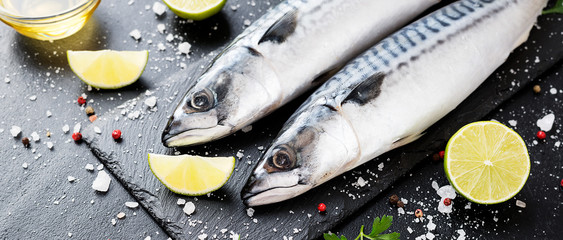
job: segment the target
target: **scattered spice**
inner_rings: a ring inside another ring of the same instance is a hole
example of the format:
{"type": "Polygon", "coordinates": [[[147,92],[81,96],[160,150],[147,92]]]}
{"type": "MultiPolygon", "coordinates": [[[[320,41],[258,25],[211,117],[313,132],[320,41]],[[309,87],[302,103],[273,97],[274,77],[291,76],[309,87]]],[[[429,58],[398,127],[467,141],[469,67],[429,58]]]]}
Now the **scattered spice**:
{"type": "Polygon", "coordinates": [[[77,142],[81,140],[82,138],[82,134],[80,132],[76,132],[72,134],[72,137],[75,142],[77,142]]]}
{"type": "Polygon", "coordinates": [[[398,201],[396,206],[399,208],[404,208],[404,202],[402,201],[398,201]]]}
{"type": "Polygon", "coordinates": [[[28,148],[30,146],[30,142],[29,138],[25,137],[23,138],[22,139],[22,143],[24,146],[24,147],[28,148]]]}
{"type": "Polygon", "coordinates": [[[451,204],[451,199],[449,198],[445,198],[443,202],[445,206],[450,206],[451,204]]]}
{"type": "Polygon", "coordinates": [[[51,132],[49,131],[47,131],[46,134],[47,137],[51,137],[51,132]]]}
{"type": "Polygon", "coordinates": [[[534,85],[533,88],[534,93],[536,93],[537,94],[541,92],[541,87],[538,85],[534,85]]]}
{"type": "Polygon", "coordinates": [[[541,131],[538,131],[536,136],[537,136],[538,139],[542,140],[546,138],[546,134],[545,132],[540,130],[541,131]]]}
{"type": "Polygon", "coordinates": [[[97,120],[97,116],[95,115],[91,115],[90,117],[89,115],[89,121],[91,122],[95,122],[93,121],[97,120]]]}
{"type": "Polygon", "coordinates": [[[326,210],[326,205],[323,203],[319,203],[317,208],[319,212],[324,213],[326,210]]]}
{"type": "Polygon", "coordinates": [[[389,202],[393,205],[397,205],[398,201],[399,201],[399,197],[395,194],[391,196],[390,195],[389,202]]]}
{"type": "Polygon", "coordinates": [[[561,181],[561,187],[563,187],[563,178],[561,181]]]}
{"type": "Polygon", "coordinates": [[[445,151],[440,151],[439,154],[440,159],[444,159],[445,153],[445,151]]]}
{"type": "Polygon", "coordinates": [[[439,162],[441,159],[438,153],[434,153],[436,154],[433,154],[432,159],[434,162],[439,162]]]}
{"type": "Polygon", "coordinates": [[[421,218],[423,215],[423,213],[421,209],[416,209],[415,211],[415,215],[417,218],[421,218]]]}
{"type": "Polygon", "coordinates": [[[112,138],[116,140],[120,139],[121,138],[121,134],[122,134],[120,130],[117,129],[113,131],[112,134],[112,138]]]}
{"type": "Polygon", "coordinates": [[[80,105],[84,105],[86,103],[86,99],[85,101],[84,97],[80,96],[79,98],[78,96],[77,103],[80,105]]]}
{"type": "Polygon", "coordinates": [[[95,113],[94,109],[90,106],[89,106],[85,108],[85,111],[88,116],[92,116],[91,115],[95,114],[95,113]]]}

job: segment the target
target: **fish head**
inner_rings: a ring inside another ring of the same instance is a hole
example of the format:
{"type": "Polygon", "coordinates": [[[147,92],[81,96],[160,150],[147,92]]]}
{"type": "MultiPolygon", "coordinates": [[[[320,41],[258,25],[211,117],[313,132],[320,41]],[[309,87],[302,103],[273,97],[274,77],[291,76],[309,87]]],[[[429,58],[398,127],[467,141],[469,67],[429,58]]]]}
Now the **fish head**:
{"type": "Polygon", "coordinates": [[[277,77],[271,66],[257,50],[245,47],[235,47],[227,50],[216,58],[212,64],[188,90],[170,118],[162,135],[162,143],[168,147],[195,145],[211,141],[228,135],[244,127],[269,106],[275,103],[279,96],[275,94],[279,89],[277,77]]]}
{"type": "Polygon", "coordinates": [[[274,203],[289,199],[301,194],[323,183],[349,169],[359,154],[359,149],[354,131],[346,119],[335,109],[321,105],[299,110],[286,124],[279,135],[260,159],[259,163],[253,171],[242,191],[241,196],[245,204],[249,206],[254,206],[274,203]]]}

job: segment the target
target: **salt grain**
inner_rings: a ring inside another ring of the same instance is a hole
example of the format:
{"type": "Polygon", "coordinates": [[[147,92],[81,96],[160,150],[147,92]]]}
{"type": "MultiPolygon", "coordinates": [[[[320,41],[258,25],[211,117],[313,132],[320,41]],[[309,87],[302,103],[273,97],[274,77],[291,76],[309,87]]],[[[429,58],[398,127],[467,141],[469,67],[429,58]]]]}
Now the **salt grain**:
{"type": "Polygon", "coordinates": [[[28,168],[28,164],[24,162],[22,165],[23,168],[26,169],[28,168]]]}
{"type": "Polygon", "coordinates": [[[109,188],[110,182],[111,184],[111,179],[109,175],[104,171],[99,171],[97,176],[95,180],[94,180],[92,184],[92,188],[97,191],[103,192],[107,192],[109,188]]]}
{"type": "Polygon", "coordinates": [[[65,124],[62,128],[62,129],[64,133],[68,133],[70,130],[70,128],[68,124],[65,124]]]}
{"type": "Polygon", "coordinates": [[[198,239],[201,240],[207,239],[208,235],[204,233],[199,235],[198,234],[198,239]]]}
{"type": "Polygon", "coordinates": [[[137,208],[139,205],[139,203],[137,202],[125,202],[125,206],[129,208],[137,208]]]}
{"type": "Polygon", "coordinates": [[[357,181],[357,183],[360,187],[364,187],[367,183],[362,177],[359,177],[357,181]]]}
{"type": "Polygon", "coordinates": [[[526,203],[520,200],[516,200],[516,206],[517,206],[521,208],[526,208],[526,203]]]}
{"type": "Polygon", "coordinates": [[[165,13],[166,9],[166,6],[162,4],[159,2],[155,2],[153,5],[152,9],[154,13],[158,16],[160,16],[165,13]]]}
{"type": "Polygon", "coordinates": [[[98,134],[101,134],[102,132],[100,128],[96,126],[94,128],[94,132],[98,134]]]}
{"type": "Polygon", "coordinates": [[[93,171],[94,170],[94,166],[91,164],[86,164],[85,169],[89,171],[93,171]]]}
{"type": "Polygon", "coordinates": [[[29,98],[31,101],[35,101],[37,98],[37,96],[35,95],[33,95],[29,98]]]}
{"type": "Polygon", "coordinates": [[[517,121],[515,120],[510,120],[507,122],[511,125],[509,126],[515,127],[517,125],[517,121]]]}
{"type": "Polygon", "coordinates": [[[51,111],[46,111],[46,115],[47,117],[51,117],[52,115],[51,111]]]}
{"type": "Polygon", "coordinates": [[[192,45],[187,42],[183,42],[179,44],[178,47],[179,52],[182,54],[188,55],[190,51],[191,47],[191,46],[192,45]]]}
{"type": "Polygon", "coordinates": [[[164,34],[166,28],[164,24],[158,24],[157,27],[157,29],[159,33],[164,34]]]}
{"type": "Polygon", "coordinates": [[[81,123],[77,123],[74,127],[73,129],[73,133],[75,133],[80,132],[81,128],[81,123]]]}
{"type": "Polygon", "coordinates": [[[177,203],[177,205],[181,205],[180,206],[185,204],[186,202],[186,200],[181,198],[178,198],[177,203]]]}
{"type": "Polygon", "coordinates": [[[134,30],[129,33],[129,34],[133,39],[137,40],[137,41],[141,39],[141,33],[138,29],[134,29],[134,30]]]}
{"type": "Polygon", "coordinates": [[[10,130],[11,135],[15,138],[16,137],[21,133],[21,128],[17,126],[12,126],[10,130]]]}
{"type": "Polygon", "coordinates": [[[247,210],[246,208],[247,215],[252,218],[255,212],[256,211],[252,208],[248,208],[247,210]]]}
{"type": "Polygon", "coordinates": [[[32,132],[31,136],[34,142],[38,142],[40,140],[40,136],[39,135],[37,132],[32,132]]]}
{"type": "Polygon", "coordinates": [[[555,115],[552,113],[549,114],[538,120],[537,121],[537,125],[542,131],[546,131],[546,132],[551,130],[555,119],[555,115]]]}
{"type": "Polygon", "coordinates": [[[155,96],[152,96],[145,99],[144,104],[149,107],[152,108],[156,106],[157,102],[157,100],[155,96]]]}
{"type": "Polygon", "coordinates": [[[122,219],[126,217],[124,216],[126,216],[124,212],[120,212],[116,215],[118,219],[122,219]]]}
{"type": "Polygon", "coordinates": [[[195,211],[195,207],[194,203],[190,201],[191,202],[187,202],[184,207],[183,210],[185,214],[190,215],[194,213],[195,211]]]}
{"type": "Polygon", "coordinates": [[[48,148],[48,149],[52,149],[53,147],[53,143],[51,142],[47,142],[46,144],[48,148]]]}
{"type": "Polygon", "coordinates": [[[555,88],[551,88],[550,91],[551,94],[553,95],[557,94],[557,89],[555,88]]]}
{"type": "Polygon", "coordinates": [[[77,179],[76,178],[72,176],[68,176],[67,178],[68,182],[73,182],[77,179]]]}

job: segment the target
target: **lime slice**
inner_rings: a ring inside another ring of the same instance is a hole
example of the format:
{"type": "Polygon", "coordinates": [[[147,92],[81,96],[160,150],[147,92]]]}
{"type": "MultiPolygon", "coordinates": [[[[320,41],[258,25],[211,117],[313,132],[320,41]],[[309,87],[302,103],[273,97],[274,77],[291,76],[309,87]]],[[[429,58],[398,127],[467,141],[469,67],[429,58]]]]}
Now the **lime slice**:
{"type": "Polygon", "coordinates": [[[199,20],[203,20],[216,14],[222,9],[226,2],[226,0],[163,0],[166,5],[177,15],[181,17],[186,19],[199,20]]]}
{"type": "Polygon", "coordinates": [[[169,189],[173,192],[180,194],[192,196],[197,196],[206,194],[216,190],[224,185],[230,177],[234,169],[235,161],[235,157],[204,157],[189,155],[182,155],[174,156],[155,154],[149,154],[148,159],[149,165],[154,175],[169,189]]]}
{"type": "Polygon", "coordinates": [[[97,88],[108,89],[117,89],[132,84],[140,77],[143,72],[148,60],[148,51],[123,51],[101,50],[99,51],[67,51],[67,57],[71,68],[78,77],[87,84],[97,88]]]}
{"type": "Polygon", "coordinates": [[[444,163],[446,175],[453,186],[461,195],[473,202],[481,204],[494,204],[503,202],[515,196],[523,187],[530,173],[530,161],[526,145],[518,133],[498,122],[487,121],[468,124],[455,133],[446,146],[444,163]]]}

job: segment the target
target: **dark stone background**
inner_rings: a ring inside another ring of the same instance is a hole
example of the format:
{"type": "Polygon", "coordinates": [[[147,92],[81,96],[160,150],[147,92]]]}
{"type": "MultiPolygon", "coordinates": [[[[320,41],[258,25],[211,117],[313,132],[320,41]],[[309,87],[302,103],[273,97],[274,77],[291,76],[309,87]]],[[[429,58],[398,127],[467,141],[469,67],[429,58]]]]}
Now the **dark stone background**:
{"type": "MultiPolygon", "coordinates": [[[[160,18],[144,6],[152,7],[153,1],[136,0],[130,5],[125,1],[103,1],[90,22],[77,34],[69,38],[51,43],[33,40],[17,34],[5,25],[0,25],[0,112],[0,153],[1,185],[5,190],[0,193],[0,238],[9,239],[43,238],[50,239],[72,238],[81,239],[143,239],[147,236],[157,239],[167,239],[167,235],[143,208],[128,209],[123,202],[135,200],[119,182],[114,179],[107,194],[96,193],[90,186],[97,173],[84,170],[86,163],[100,164],[84,143],[76,144],[70,140],[70,135],[62,132],[63,125],[68,124],[71,128],[80,121],[84,130],[89,124],[83,109],[76,104],[77,97],[84,93],[88,95],[89,105],[94,107],[99,116],[149,89],[153,89],[181,69],[180,63],[190,64],[227,43],[243,30],[245,20],[254,20],[279,1],[229,1],[222,13],[206,21],[194,24],[178,19],[169,10],[160,18]],[[126,88],[112,91],[89,90],[70,70],[66,60],[66,50],[94,50],[99,49],[132,50],[150,49],[150,60],[144,74],[138,82],[126,88]],[[22,147],[21,138],[35,131],[42,137],[28,149],[22,147]],[[177,44],[186,40],[193,45],[190,58],[177,54],[177,44]],[[22,135],[14,139],[8,131],[13,124],[22,127],[22,135]],[[128,35],[134,29],[140,29],[143,37],[139,43],[128,35]],[[166,34],[159,34],[156,27],[160,22],[166,25],[166,34]],[[177,36],[172,43],[164,39],[169,32],[177,36]],[[126,212],[127,218],[119,220],[115,217],[118,212],[126,212]],[[164,43],[166,51],[158,51],[157,43],[164,43]],[[74,183],[67,182],[67,175],[78,178],[74,183]],[[45,144],[50,141],[54,143],[53,151],[48,149],[45,144]],[[53,134],[49,139],[45,135],[47,130],[53,134]],[[115,226],[111,225],[111,218],[118,221],[115,226]],[[45,112],[49,110],[53,115],[48,118],[45,112]],[[21,167],[24,162],[30,166],[26,169],[21,167]],[[30,96],[36,96],[38,100],[30,101],[30,96]],[[9,78],[11,83],[5,83],[4,78],[9,78]],[[230,6],[239,6],[235,12],[230,6]]],[[[455,210],[450,216],[436,212],[439,198],[431,186],[433,179],[441,186],[447,183],[441,164],[429,160],[417,165],[408,175],[361,208],[359,212],[333,229],[353,239],[362,224],[371,225],[372,218],[386,214],[395,216],[396,220],[391,229],[400,232],[404,238],[412,239],[427,232],[424,226],[429,222],[415,223],[413,214],[398,215],[396,210],[387,204],[387,197],[394,193],[410,201],[406,207],[408,213],[419,207],[433,217],[433,222],[438,225],[434,233],[441,239],[459,236],[456,230],[463,228],[469,238],[558,238],[563,232],[557,225],[563,221],[560,211],[562,203],[562,190],[559,184],[563,175],[561,149],[554,144],[561,139],[561,90],[561,64],[557,62],[554,67],[533,83],[539,83],[543,90],[541,94],[533,95],[529,80],[515,79],[516,89],[522,89],[517,95],[483,119],[493,118],[507,124],[509,120],[518,120],[514,129],[520,133],[528,145],[532,161],[532,173],[525,188],[515,198],[528,203],[524,210],[515,206],[515,200],[492,206],[471,205],[471,209],[465,209],[467,202],[459,196],[454,201],[455,210]],[[551,112],[556,114],[556,122],[546,141],[535,144],[536,120],[551,112]],[[551,88],[558,89],[556,94],[548,93],[551,88]],[[410,235],[407,226],[415,231],[410,235]]],[[[556,14],[549,18],[542,17],[543,21],[562,21],[556,14]]],[[[554,37],[563,34],[560,29],[553,32],[554,37]]],[[[249,239],[260,239],[261,236],[249,236],[249,239]]],[[[174,89],[182,93],[183,89],[174,89]]]]}

